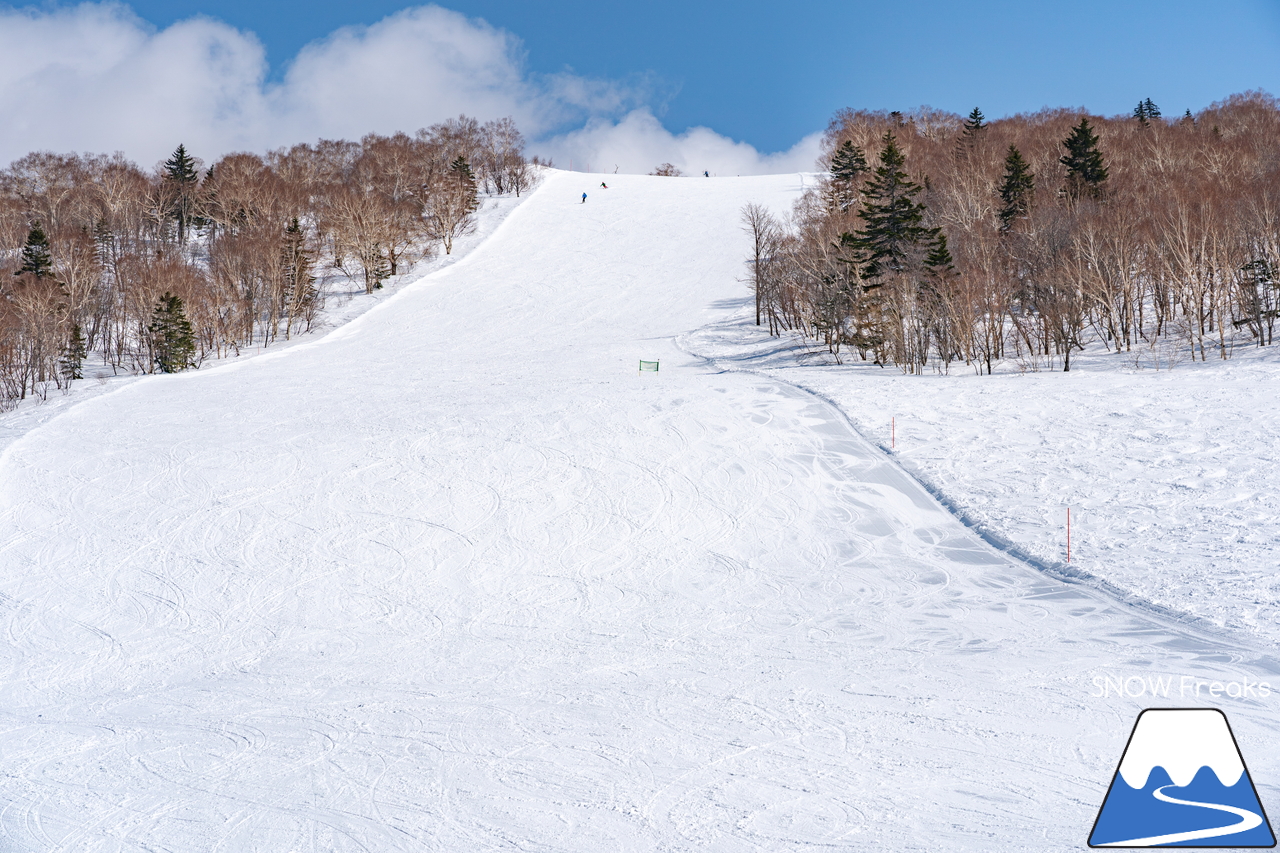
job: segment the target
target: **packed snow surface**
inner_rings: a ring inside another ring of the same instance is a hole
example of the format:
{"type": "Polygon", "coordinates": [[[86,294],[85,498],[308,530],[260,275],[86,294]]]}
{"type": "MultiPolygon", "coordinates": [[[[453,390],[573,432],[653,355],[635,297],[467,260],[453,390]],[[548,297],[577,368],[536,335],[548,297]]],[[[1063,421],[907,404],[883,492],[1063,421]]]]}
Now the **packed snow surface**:
{"type": "Polygon", "coordinates": [[[1006,362],[994,376],[978,375],[960,362],[946,375],[909,376],[846,356],[844,366],[820,366],[830,357],[789,340],[769,339],[744,315],[692,331],[689,345],[725,366],[770,375],[815,392],[841,406],[863,435],[894,455],[899,464],[946,499],[976,528],[1065,574],[1096,578],[1132,597],[1273,646],[1280,644],[1280,495],[1271,484],[1280,479],[1280,420],[1272,416],[1265,401],[1280,398],[1280,369],[1276,348],[1237,347],[1231,360],[1193,361],[1188,347],[1140,348],[1129,354],[1092,351],[1073,357],[1070,374],[1006,362]],[[1071,511],[1071,565],[1066,565],[1067,512],[1071,511]]]}
{"type": "MultiPolygon", "coordinates": [[[[179,375],[147,377],[63,409],[9,444],[0,459],[0,611],[8,640],[0,650],[0,849],[18,851],[478,851],[1077,850],[1082,848],[1145,695],[1101,695],[1101,676],[1172,673],[1204,681],[1280,680],[1270,647],[1084,583],[1069,583],[991,547],[853,425],[858,399],[832,403],[779,376],[748,372],[739,353],[747,303],[739,209],[749,201],[784,210],[802,189],[803,176],[720,179],[663,178],[554,173],[477,248],[328,335],[250,360],[179,375]],[[660,361],[660,372],[638,372],[639,359],[660,361]]],[[[1265,805],[1275,793],[1279,693],[1222,698],[1265,805]]]]}

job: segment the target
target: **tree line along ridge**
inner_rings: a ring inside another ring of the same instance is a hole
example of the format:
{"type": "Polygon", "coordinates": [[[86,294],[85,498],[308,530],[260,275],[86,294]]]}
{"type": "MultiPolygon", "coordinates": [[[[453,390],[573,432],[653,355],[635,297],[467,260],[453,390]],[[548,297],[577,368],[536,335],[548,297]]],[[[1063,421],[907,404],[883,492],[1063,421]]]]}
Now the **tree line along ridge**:
{"type": "Polygon", "coordinates": [[[149,173],[119,155],[29,154],[0,172],[0,408],[81,378],[87,358],[99,359],[114,372],[170,372],[309,330],[323,307],[328,277],[346,277],[371,294],[390,277],[437,252],[451,253],[455,240],[472,229],[480,192],[521,195],[537,181],[539,162],[525,159],[523,137],[510,117],[485,123],[463,115],[410,134],[368,135],[359,141],[323,140],[259,155],[231,153],[205,168],[180,144],[171,158],[149,173]]]}
{"type": "Polygon", "coordinates": [[[1092,342],[1127,357],[1228,359],[1239,346],[1270,346],[1280,308],[1280,101],[1264,93],[1250,91],[1169,121],[1148,97],[1129,116],[1108,118],[1061,108],[987,122],[978,108],[967,117],[925,108],[910,113],[843,110],[834,115],[823,140],[825,175],[798,200],[788,218],[775,217],[759,205],[747,205],[742,218],[754,245],[748,262],[758,324],[817,342],[838,362],[848,355],[909,373],[946,372],[959,363],[990,374],[996,362],[1011,360],[1022,369],[1071,369],[1071,356],[1092,342]]]}

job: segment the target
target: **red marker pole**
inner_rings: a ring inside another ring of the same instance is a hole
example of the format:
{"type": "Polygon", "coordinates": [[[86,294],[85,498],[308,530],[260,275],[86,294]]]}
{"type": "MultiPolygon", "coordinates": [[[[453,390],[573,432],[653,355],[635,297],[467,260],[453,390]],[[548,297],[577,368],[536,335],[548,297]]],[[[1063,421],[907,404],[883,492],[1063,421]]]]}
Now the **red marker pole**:
{"type": "Polygon", "coordinates": [[[1070,508],[1067,508],[1067,562],[1071,563],[1071,512],[1070,508]]]}

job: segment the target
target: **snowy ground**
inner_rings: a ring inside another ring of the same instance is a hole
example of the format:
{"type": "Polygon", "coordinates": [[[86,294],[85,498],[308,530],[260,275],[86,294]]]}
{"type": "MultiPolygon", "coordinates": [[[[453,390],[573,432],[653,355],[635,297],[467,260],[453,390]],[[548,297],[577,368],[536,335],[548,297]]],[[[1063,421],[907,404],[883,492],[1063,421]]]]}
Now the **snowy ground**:
{"type": "MultiPolygon", "coordinates": [[[[196,373],[142,378],[62,411],[10,443],[0,458],[0,743],[0,848],[18,851],[413,851],[1076,850],[1083,846],[1135,715],[1151,698],[1095,697],[1095,677],[1160,673],[1226,681],[1280,679],[1272,648],[1063,582],[987,546],[824,400],[777,378],[727,370],[687,352],[706,344],[732,368],[750,342],[732,324],[744,306],[738,209],[749,200],[784,208],[801,189],[798,176],[704,180],[612,175],[606,191],[581,174],[555,173],[474,251],[320,339],[196,373]],[[660,373],[637,373],[639,358],[661,360],[660,373]]],[[[1222,699],[1263,799],[1278,813],[1280,689],[1269,698],[1222,699]]]]}
{"type": "Polygon", "coordinates": [[[1280,421],[1271,414],[1269,401],[1280,399],[1280,350],[1240,347],[1231,361],[1193,362],[1188,351],[1142,349],[1132,355],[1094,352],[1073,359],[1073,372],[1021,372],[1011,363],[992,376],[980,376],[959,364],[950,375],[912,376],[847,359],[844,366],[813,366],[829,359],[810,347],[761,335],[746,309],[732,320],[697,330],[683,340],[729,369],[754,370],[810,390],[837,404],[868,440],[877,444],[982,533],[1053,573],[1080,578],[1158,608],[1225,628],[1275,648],[1280,642],[1280,495],[1280,421]],[[1071,564],[1066,565],[1067,509],[1071,508],[1071,564]]]}

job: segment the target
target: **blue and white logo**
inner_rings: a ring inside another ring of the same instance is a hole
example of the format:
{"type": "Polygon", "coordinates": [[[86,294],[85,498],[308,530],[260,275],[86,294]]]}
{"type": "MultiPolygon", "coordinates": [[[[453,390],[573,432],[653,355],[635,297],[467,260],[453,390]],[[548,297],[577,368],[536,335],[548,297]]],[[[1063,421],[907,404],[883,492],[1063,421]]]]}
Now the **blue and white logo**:
{"type": "Polygon", "coordinates": [[[1274,847],[1277,843],[1224,713],[1216,709],[1146,709],[1139,716],[1088,841],[1089,847],[1274,847]]]}

